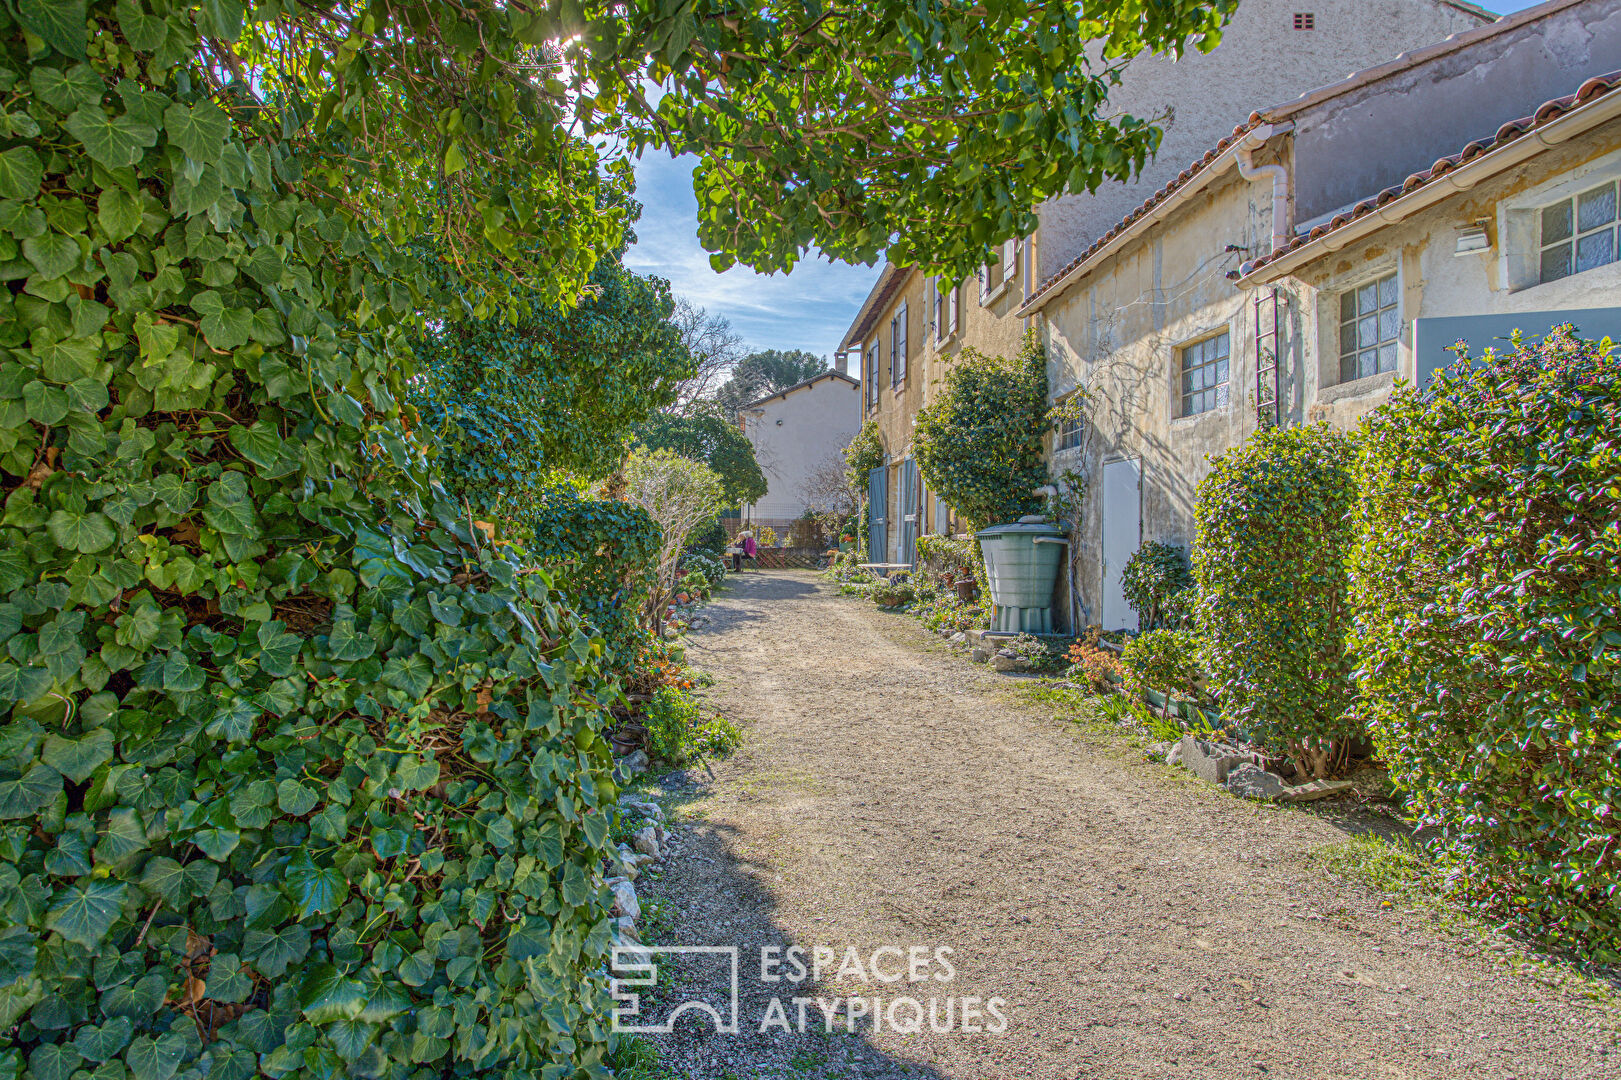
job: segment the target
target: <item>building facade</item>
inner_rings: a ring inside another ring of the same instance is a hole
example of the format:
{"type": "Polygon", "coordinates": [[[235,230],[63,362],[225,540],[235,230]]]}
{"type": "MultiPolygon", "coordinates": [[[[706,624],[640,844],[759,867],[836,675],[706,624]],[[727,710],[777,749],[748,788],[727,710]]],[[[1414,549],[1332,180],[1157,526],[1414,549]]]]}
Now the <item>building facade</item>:
{"type": "Polygon", "coordinates": [[[820,494],[815,487],[830,466],[842,471],[844,450],[861,426],[861,386],[857,379],[832,369],[799,384],[746,405],[739,410],[739,421],[767,481],[767,492],[759,501],[742,507],[742,520],[756,526],[768,526],[783,536],[809,510],[814,509],[820,494]]]}
{"type": "Polygon", "coordinates": [[[1074,470],[1088,481],[1084,517],[1071,548],[1082,619],[1112,627],[1136,625],[1119,587],[1123,564],[1145,539],[1191,544],[1195,488],[1208,471],[1208,457],[1237,445],[1264,425],[1322,420],[1350,426],[1384,400],[1397,379],[1421,382],[1453,358],[1446,347],[1465,337],[1476,352],[1517,327],[1532,337],[1569,318],[1590,336],[1621,333],[1616,201],[1621,192],[1621,93],[1621,5],[1611,0],[1555,0],[1254,114],[1047,280],[1016,313],[1040,324],[1054,399],[1085,391],[1086,420],[1054,440],[1052,471],[1074,470]]]}

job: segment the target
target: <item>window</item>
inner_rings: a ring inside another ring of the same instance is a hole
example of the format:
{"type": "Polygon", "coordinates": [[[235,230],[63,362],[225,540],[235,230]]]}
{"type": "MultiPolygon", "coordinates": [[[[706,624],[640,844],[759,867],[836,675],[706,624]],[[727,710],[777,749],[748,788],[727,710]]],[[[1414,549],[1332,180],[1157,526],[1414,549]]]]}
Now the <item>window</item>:
{"type": "Polygon", "coordinates": [[[879,343],[875,340],[867,345],[864,352],[867,364],[868,400],[869,406],[875,406],[879,399],[879,384],[878,379],[880,359],[879,343]]]}
{"type": "Polygon", "coordinates": [[[1084,419],[1079,416],[1063,420],[1056,435],[1055,451],[1065,451],[1077,448],[1082,445],[1084,434],[1084,419]]]}
{"type": "Polygon", "coordinates": [[[1224,332],[1218,335],[1182,348],[1180,356],[1181,388],[1181,416],[1191,416],[1213,410],[1228,403],[1228,385],[1230,350],[1229,334],[1224,332]]]}
{"type": "Polygon", "coordinates": [[[1342,294],[1340,318],[1340,381],[1349,381],[1396,369],[1398,340],[1401,326],[1396,275],[1391,274],[1342,294]]]}
{"type": "Polygon", "coordinates": [[[946,310],[947,304],[946,293],[939,279],[935,279],[931,284],[931,314],[934,331],[934,337],[937,342],[945,340],[948,335],[946,323],[946,310]]]}
{"type": "Polygon", "coordinates": [[[903,303],[891,322],[891,386],[898,386],[904,383],[906,376],[907,346],[907,306],[903,303]]]}
{"type": "Polygon", "coordinates": [[[1617,186],[1613,181],[1541,209],[1540,281],[1548,282],[1614,262],[1617,258],[1617,186]]]}
{"type": "Polygon", "coordinates": [[[1314,13],[1300,13],[1298,12],[1293,15],[1293,28],[1297,31],[1310,31],[1315,29],[1315,18],[1314,13]]]}
{"type": "Polygon", "coordinates": [[[955,334],[961,331],[959,300],[961,292],[960,284],[949,289],[947,305],[947,324],[949,328],[948,333],[955,334]]]}

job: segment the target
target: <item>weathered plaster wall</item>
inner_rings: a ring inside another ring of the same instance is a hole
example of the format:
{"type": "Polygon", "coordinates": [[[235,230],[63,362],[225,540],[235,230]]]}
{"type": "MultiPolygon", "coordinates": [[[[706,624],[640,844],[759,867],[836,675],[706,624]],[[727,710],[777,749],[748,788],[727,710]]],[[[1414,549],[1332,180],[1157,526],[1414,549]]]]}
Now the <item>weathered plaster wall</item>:
{"type": "Polygon", "coordinates": [[[830,460],[842,467],[842,452],[857,432],[861,424],[860,387],[840,378],[827,378],[782,397],[775,397],[741,414],[745,434],[755,449],[756,457],[767,480],[768,492],[745,515],[752,520],[799,518],[808,507],[808,497],[804,489],[813,474],[830,460]]]}
{"type": "MultiPolygon", "coordinates": [[[[898,507],[901,462],[910,455],[911,432],[916,413],[922,407],[927,376],[924,360],[927,317],[925,279],[921,273],[912,270],[904,284],[883,308],[864,345],[864,356],[870,356],[873,348],[881,346],[876,403],[869,403],[863,386],[864,417],[878,422],[883,444],[889,459],[887,512],[889,559],[894,560],[898,547],[900,511],[898,507]],[[891,367],[890,324],[904,302],[907,310],[907,358],[905,379],[897,385],[891,386],[891,367]]],[[[864,358],[862,368],[867,369],[868,363],[864,358]]]]}
{"type": "Polygon", "coordinates": [[[1243,0],[1220,43],[1209,55],[1195,52],[1176,60],[1146,55],[1132,60],[1109,101],[1116,110],[1129,115],[1161,118],[1164,134],[1159,152],[1133,183],[1104,185],[1096,194],[1063,196],[1040,207],[1039,279],[1047,278],[1215,144],[1256,109],[1279,103],[1359,70],[1394,58],[1398,53],[1482,24],[1481,18],[1437,0],[1243,0]],[[1295,12],[1312,12],[1316,28],[1310,31],[1293,30],[1295,12]]]}
{"type": "Polygon", "coordinates": [[[1270,225],[1269,189],[1241,181],[1233,170],[1173,214],[1163,226],[1082,277],[1046,306],[1042,323],[1053,396],[1058,399],[1083,386],[1090,396],[1088,441],[1081,447],[1051,454],[1053,473],[1073,470],[1086,478],[1090,495],[1083,504],[1083,519],[1072,550],[1083,621],[1097,621],[1101,607],[1101,501],[1097,496],[1103,461],[1122,458],[1138,458],[1142,472],[1142,537],[1186,544],[1191,541],[1194,488],[1208,470],[1205,458],[1241,441],[1253,431],[1254,339],[1250,299],[1224,276],[1242,260],[1244,253],[1225,251],[1229,244],[1248,249],[1267,237],[1270,225]],[[1194,416],[1180,416],[1180,348],[1224,330],[1229,334],[1230,354],[1227,404],[1194,416]]]}
{"type": "Polygon", "coordinates": [[[1313,108],[1298,117],[1295,136],[1299,165],[1294,179],[1295,221],[1307,223],[1398,183],[1475,139],[1489,139],[1505,121],[1533,113],[1544,101],[1572,93],[1584,78],[1621,68],[1621,5],[1611,0],[1586,0],[1523,26],[1489,37],[1313,108]]]}

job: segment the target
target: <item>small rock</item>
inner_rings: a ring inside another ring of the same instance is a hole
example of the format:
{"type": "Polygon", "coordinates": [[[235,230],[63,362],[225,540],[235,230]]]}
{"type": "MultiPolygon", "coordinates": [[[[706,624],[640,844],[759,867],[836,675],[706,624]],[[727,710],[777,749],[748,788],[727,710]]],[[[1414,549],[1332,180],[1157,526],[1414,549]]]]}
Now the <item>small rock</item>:
{"type": "Polygon", "coordinates": [[[1184,736],[1180,743],[1180,763],[1208,782],[1222,785],[1227,780],[1228,774],[1233,768],[1248,760],[1236,747],[1225,744],[1205,741],[1190,734],[1184,736]]]}
{"type": "Polygon", "coordinates": [[[1018,654],[1007,648],[1002,648],[996,651],[996,655],[1001,657],[1017,659],[1018,654]]]}
{"type": "Polygon", "coordinates": [[[633,884],[627,878],[615,878],[606,883],[614,895],[615,901],[615,907],[619,915],[634,919],[640,917],[641,911],[637,895],[633,884]]]}
{"type": "Polygon", "coordinates": [[[636,853],[624,845],[620,846],[609,854],[610,870],[617,876],[621,876],[633,880],[638,876],[640,864],[636,853]]]}
{"type": "Polygon", "coordinates": [[[615,770],[627,779],[647,770],[650,764],[648,756],[644,750],[639,749],[620,759],[615,770]]]}
{"type": "Polygon", "coordinates": [[[613,920],[612,930],[617,939],[614,943],[640,943],[639,930],[636,925],[634,918],[627,916],[622,916],[613,920]]]}
{"type": "Polygon", "coordinates": [[[1020,662],[1016,655],[1010,655],[1003,651],[991,658],[991,665],[994,670],[1005,672],[1019,670],[1020,662]]]}
{"type": "Polygon", "coordinates": [[[963,643],[967,641],[967,635],[963,632],[959,631],[951,635],[950,640],[955,643],[963,643]]]}
{"type": "Polygon", "coordinates": [[[635,834],[633,838],[633,847],[639,852],[650,857],[652,861],[657,861],[660,857],[660,848],[657,836],[657,825],[649,825],[635,834]]]}
{"type": "Polygon", "coordinates": [[[1306,783],[1288,787],[1278,797],[1281,802],[1301,802],[1327,798],[1348,791],[1354,787],[1353,782],[1346,780],[1314,780],[1306,783]]]}
{"type": "Polygon", "coordinates": [[[1277,798],[1288,788],[1285,781],[1280,777],[1248,762],[1235,765],[1228,774],[1226,784],[1228,790],[1243,797],[1262,800],[1277,798]]]}
{"type": "Polygon", "coordinates": [[[970,658],[973,662],[980,663],[986,662],[989,658],[988,652],[983,647],[975,647],[970,654],[970,658]]]}
{"type": "Polygon", "coordinates": [[[1181,764],[1182,754],[1181,743],[1177,742],[1170,747],[1166,754],[1165,759],[1166,764],[1174,766],[1181,764]]]}
{"type": "Polygon", "coordinates": [[[628,810],[656,822],[663,822],[665,813],[657,803],[640,799],[633,795],[628,793],[620,797],[619,804],[622,810],[628,810]]]}

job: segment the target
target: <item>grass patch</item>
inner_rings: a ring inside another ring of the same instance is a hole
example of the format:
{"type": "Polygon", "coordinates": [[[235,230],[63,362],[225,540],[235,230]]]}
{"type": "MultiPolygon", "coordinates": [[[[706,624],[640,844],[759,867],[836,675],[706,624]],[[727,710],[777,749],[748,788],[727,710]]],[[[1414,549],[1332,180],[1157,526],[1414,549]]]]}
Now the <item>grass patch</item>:
{"type": "Polygon", "coordinates": [[[674,1074],[660,1064],[657,1050],[650,1042],[640,1036],[622,1035],[608,1057],[608,1063],[613,1070],[616,1080],[677,1080],[674,1074]]]}
{"type": "Polygon", "coordinates": [[[1354,881],[1387,895],[1386,904],[1401,900],[1444,913],[1448,907],[1444,897],[1444,883],[1437,869],[1414,844],[1403,838],[1389,838],[1370,833],[1314,849],[1308,856],[1308,865],[1354,881]]]}

